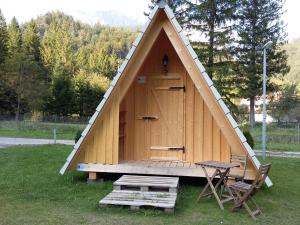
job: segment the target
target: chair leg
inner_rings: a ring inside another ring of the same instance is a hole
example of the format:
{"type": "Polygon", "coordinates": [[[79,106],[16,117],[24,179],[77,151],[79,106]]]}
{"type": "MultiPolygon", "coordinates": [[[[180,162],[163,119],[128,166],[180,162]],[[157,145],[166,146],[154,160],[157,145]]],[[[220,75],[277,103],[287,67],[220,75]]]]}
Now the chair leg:
{"type": "Polygon", "coordinates": [[[246,210],[253,220],[256,220],[255,214],[254,213],[247,204],[245,200],[243,203],[243,206],[246,210]]]}
{"type": "Polygon", "coordinates": [[[258,206],[254,200],[250,195],[249,198],[245,199],[242,200],[243,196],[240,192],[233,190],[233,192],[236,196],[236,198],[234,200],[234,206],[232,207],[232,211],[233,211],[238,208],[244,207],[253,220],[256,220],[256,218],[255,216],[261,212],[258,206]],[[253,204],[255,207],[256,208],[252,210],[247,203],[248,200],[253,203],[253,204]]]}
{"type": "Polygon", "coordinates": [[[262,212],[259,207],[258,205],[252,197],[249,198],[249,199],[253,204],[256,208],[256,211],[259,211],[262,215],[262,212]]]}

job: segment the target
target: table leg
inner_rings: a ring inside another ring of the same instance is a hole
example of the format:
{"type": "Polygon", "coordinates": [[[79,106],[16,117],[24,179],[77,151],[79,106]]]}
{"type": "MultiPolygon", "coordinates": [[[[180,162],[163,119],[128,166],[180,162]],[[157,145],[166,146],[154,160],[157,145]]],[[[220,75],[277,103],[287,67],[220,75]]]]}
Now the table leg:
{"type": "Polygon", "coordinates": [[[202,196],[208,187],[208,186],[209,185],[221,209],[224,210],[224,208],[220,199],[217,193],[213,184],[212,185],[212,181],[218,172],[218,170],[215,171],[212,177],[213,178],[209,178],[209,176],[207,172],[205,167],[202,167],[206,176],[207,180],[208,180],[208,185],[207,185],[206,185],[204,190],[202,191],[197,200],[198,202],[202,196]]]}
{"type": "MultiPolygon", "coordinates": [[[[208,182],[202,191],[199,195],[197,199],[197,202],[199,202],[199,201],[206,191],[209,186],[209,182],[208,182]]],[[[205,174],[208,181],[210,180],[209,176],[206,174],[208,174],[205,167],[202,167],[202,170],[203,168],[205,174]]],[[[217,172],[216,170],[214,173],[215,174],[213,174],[211,179],[212,179],[216,176],[217,172]]]]}
{"type": "Polygon", "coordinates": [[[220,178],[215,187],[216,190],[220,185],[223,181],[224,184],[224,180],[227,174],[229,173],[230,169],[229,167],[228,169],[227,169],[223,172],[220,171],[222,170],[218,170],[218,175],[220,175],[220,178]]]}

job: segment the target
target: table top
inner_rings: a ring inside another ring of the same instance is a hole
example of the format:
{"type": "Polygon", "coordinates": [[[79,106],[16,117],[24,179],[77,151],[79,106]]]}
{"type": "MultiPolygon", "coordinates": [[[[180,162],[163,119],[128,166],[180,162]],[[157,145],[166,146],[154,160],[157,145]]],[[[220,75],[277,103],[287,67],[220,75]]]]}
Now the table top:
{"type": "Polygon", "coordinates": [[[237,163],[219,162],[221,161],[208,160],[210,161],[205,161],[197,162],[194,164],[199,165],[205,167],[207,167],[219,169],[229,169],[235,167],[237,167],[241,166],[237,163]]]}

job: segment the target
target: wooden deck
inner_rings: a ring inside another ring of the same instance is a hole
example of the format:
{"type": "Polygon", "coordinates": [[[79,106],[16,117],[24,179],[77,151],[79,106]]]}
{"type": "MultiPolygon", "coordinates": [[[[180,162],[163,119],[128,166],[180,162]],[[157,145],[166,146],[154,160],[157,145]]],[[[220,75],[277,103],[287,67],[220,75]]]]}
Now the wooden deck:
{"type": "MultiPolygon", "coordinates": [[[[77,171],[94,172],[110,173],[133,174],[156,175],[171,176],[201,177],[206,177],[200,165],[196,165],[193,163],[180,161],[154,160],[141,160],[139,161],[124,161],[114,165],[106,164],[94,164],[88,163],[89,164],[82,163],[77,165],[77,171]]],[[[246,171],[245,179],[253,180],[254,176],[253,171],[246,171]]],[[[215,170],[211,168],[207,168],[207,173],[211,176],[215,170]]]]}

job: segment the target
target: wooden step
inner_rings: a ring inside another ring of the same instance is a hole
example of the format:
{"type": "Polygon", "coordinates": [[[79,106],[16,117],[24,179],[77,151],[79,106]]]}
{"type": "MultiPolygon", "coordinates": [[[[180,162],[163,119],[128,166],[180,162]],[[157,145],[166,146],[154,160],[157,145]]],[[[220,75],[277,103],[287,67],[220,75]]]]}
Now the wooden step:
{"type": "Polygon", "coordinates": [[[133,209],[138,209],[142,206],[150,206],[155,207],[162,208],[167,212],[173,212],[174,210],[175,205],[177,197],[177,193],[161,192],[149,192],[137,191],[117,190],[113,190],[113,191],[101,200],[100,200],[99,204],[102,205],[115,205],[130,206],[132,210],[133,209]]]}
{"type": "Polygon", "coordinates": [[[177,193],[178,184],[179,182],[179,178],[177,177],[173,177],[151,176],[140,176],[128,175],[124,175],[116,181],[114,183],[114,190],[129,190],[136,189],[142,191],[154,191],[156,190],[177,193]]]}

